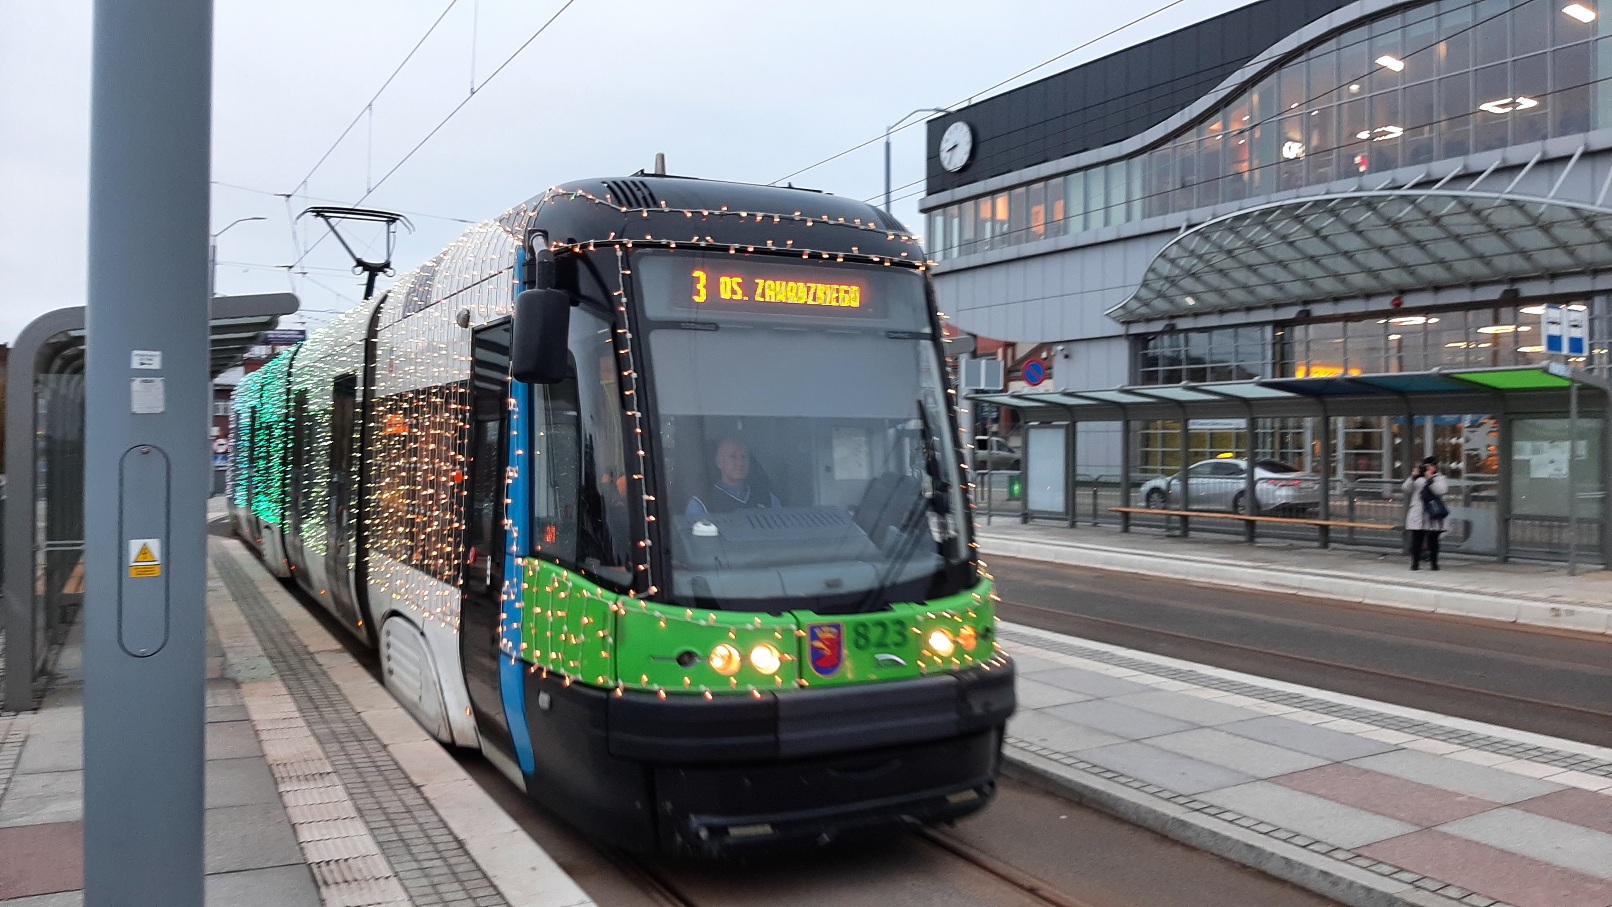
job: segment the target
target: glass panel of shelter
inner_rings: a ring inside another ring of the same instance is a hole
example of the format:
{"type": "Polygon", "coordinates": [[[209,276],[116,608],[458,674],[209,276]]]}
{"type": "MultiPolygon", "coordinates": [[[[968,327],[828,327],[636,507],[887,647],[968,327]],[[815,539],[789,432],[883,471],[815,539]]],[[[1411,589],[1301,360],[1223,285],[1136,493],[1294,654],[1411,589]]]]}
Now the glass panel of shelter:
{"type": "Polygon", "coordinates": [[[1585,24],[1547,0],[1443,0],[1387,16],[1318,42],[1199,123],[1136,156],[950,206],[928,221],[931,255],[942,259],[1062,236],[1334,180],[1591,130],[1612,124],[1612,37],[1603,36],[1605,15],[1585,24]]]}

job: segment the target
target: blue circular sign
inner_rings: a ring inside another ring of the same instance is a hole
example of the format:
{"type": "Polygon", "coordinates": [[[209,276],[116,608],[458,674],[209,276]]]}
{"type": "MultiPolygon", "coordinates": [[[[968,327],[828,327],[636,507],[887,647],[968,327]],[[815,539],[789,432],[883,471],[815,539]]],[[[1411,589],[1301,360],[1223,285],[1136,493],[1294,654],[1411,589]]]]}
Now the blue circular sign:
{"type": "Polygon", "coordinates": [[[1046,372],[1045,367],[1040,361],[1033,361],[1023,366],[1023,379],[1031,386],[1038,386],[1046,380],[1046,372]]]}

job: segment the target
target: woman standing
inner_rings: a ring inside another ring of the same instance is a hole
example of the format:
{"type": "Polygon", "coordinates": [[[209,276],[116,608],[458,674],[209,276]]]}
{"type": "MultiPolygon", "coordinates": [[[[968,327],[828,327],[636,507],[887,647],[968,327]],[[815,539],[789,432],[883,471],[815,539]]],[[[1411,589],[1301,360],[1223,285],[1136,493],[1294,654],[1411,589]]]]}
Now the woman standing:
{"type": "Polygon", "coordinates": [[[1412,570],[1419,570],[1424,549],[1432,570],[1439,570],[1439,535],[1445,528],[1447,509],[1443,509],[1443,499],[1449,489],[1447,479],[1439,472],[1436,458],[1429,456],[1403,484],[1409,503],[1405,526],[1411,533],[1412,570]],[[1437,499],[1430,507],[1429,498],[1437,499]],[[1429,510],[1443,515],[1435,517],[1429,510]]]}

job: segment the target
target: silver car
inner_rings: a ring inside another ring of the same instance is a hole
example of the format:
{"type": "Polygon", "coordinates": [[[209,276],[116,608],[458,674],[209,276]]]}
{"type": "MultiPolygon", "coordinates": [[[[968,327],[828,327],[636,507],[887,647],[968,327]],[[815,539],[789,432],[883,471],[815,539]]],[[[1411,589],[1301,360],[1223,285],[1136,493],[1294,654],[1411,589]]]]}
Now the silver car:
{"type": "Polygon", "coordinates": [[[994,436],[978,441],[973,452],[974,469],[980,471],[1015,471],[1021,469],[1021,457],[1019,451],[1013,448],[1004,438],[994,436]]]}
{"type": "MultiPolygon", "coordinates": [[[[1179,475],[1155,478],[1141,486],[1138,493],[1148,508],[1158,509],[1228,510],[1234,513],[1245,513],[1246,479],[1246,460],[1223,458],[1197,462],[1189,467],[1187,486],[1190,502],[1181,500],[1181,480],[1179,475]]],[[[1320,485],[1318,477],[1276,460],[1266,459],[1255,462],[1255,511],[1312,511],[1320,504],[1320,485]]]]}

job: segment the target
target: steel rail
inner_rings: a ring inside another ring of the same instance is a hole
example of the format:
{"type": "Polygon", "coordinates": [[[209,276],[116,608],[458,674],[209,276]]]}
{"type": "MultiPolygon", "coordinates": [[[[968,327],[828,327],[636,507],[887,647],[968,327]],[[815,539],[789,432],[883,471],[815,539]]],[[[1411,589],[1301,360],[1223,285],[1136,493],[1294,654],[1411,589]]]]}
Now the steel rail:
{"type": "Polygon", "coordinates": [[[1058,891],[1055,886],[989,855],[967,843],[931,827],[924,827],[916,831],[916,835],[938,849],[943,850],[1034,898],[1054,907],[1095,907],[1091,902],[1075,899],[1058,891]]]}

